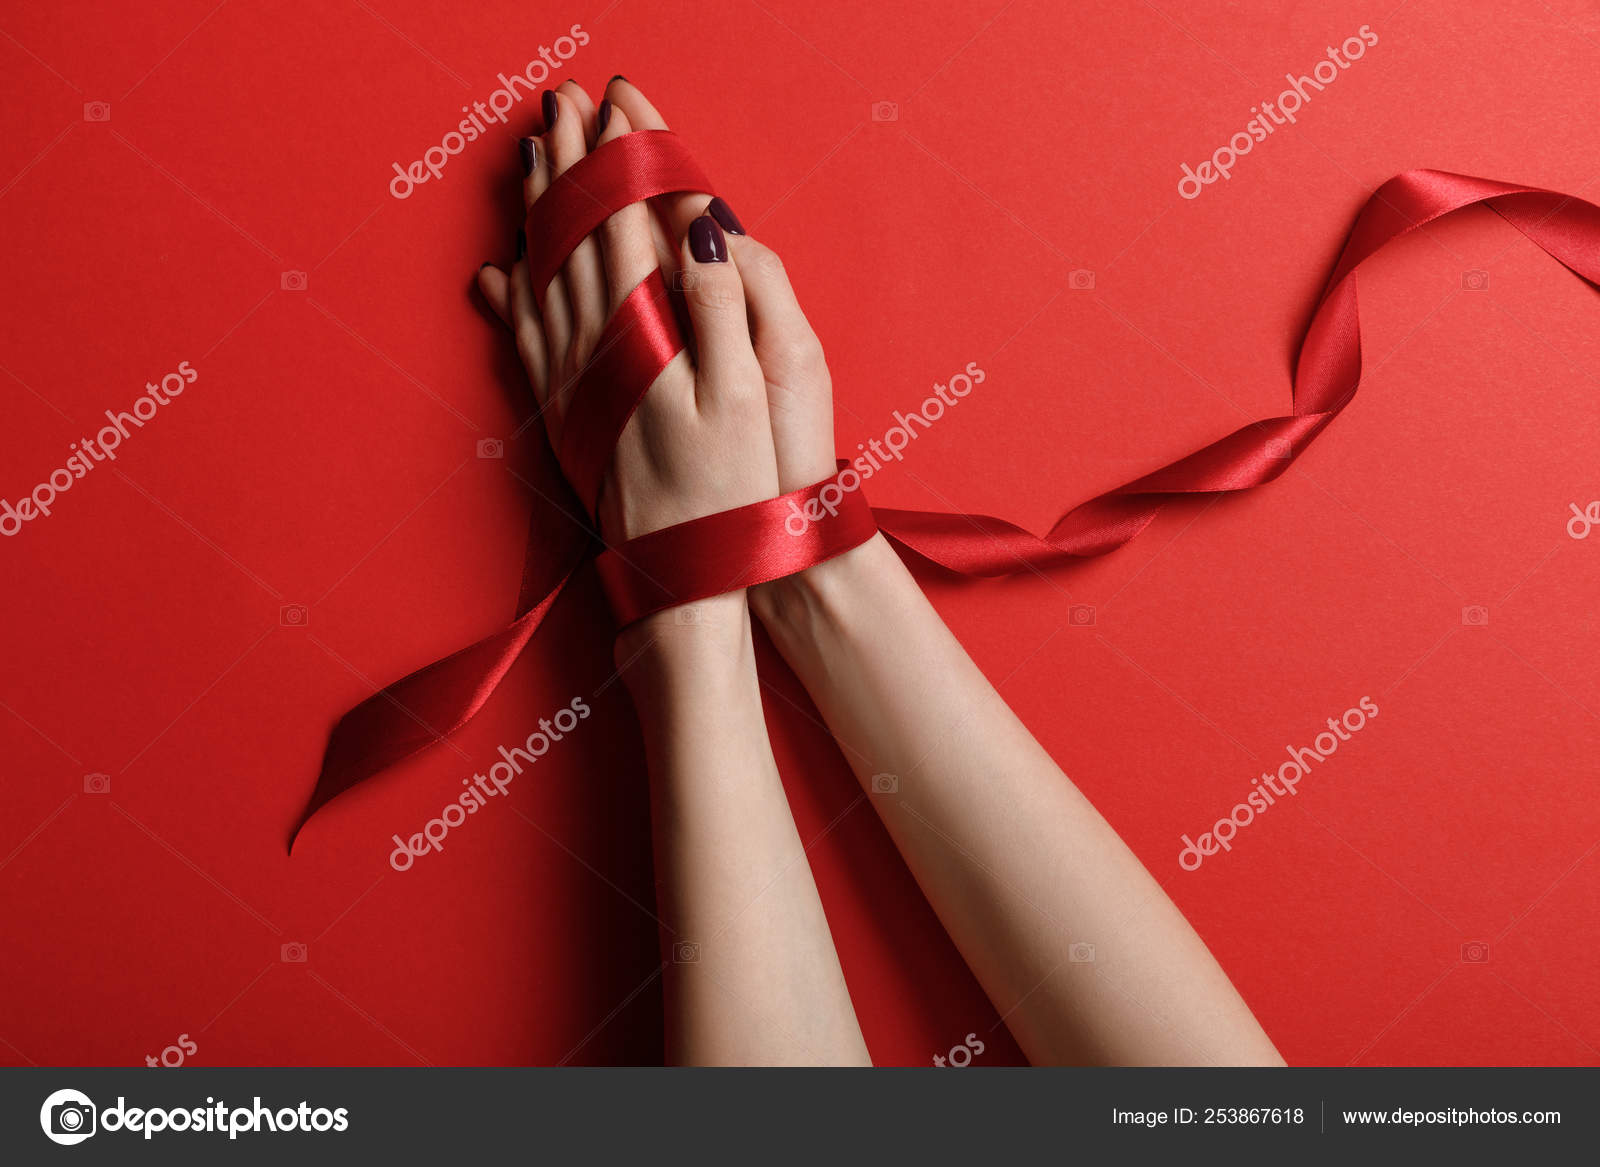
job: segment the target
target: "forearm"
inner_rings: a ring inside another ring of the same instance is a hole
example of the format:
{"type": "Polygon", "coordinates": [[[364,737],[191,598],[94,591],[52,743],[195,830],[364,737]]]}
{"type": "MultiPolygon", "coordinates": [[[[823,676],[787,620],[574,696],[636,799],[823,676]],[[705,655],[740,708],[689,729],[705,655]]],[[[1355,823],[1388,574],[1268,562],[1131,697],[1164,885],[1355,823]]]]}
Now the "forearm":
{"type": "Polygon", "coordinates": [[[1037,1063],[1092,1061],[1150,1063],[1278,1061],[1276,1053],[1208,951],[1136,857],[1034,740],[951,634],[881,535],[841,557],[752,594],[752,605],[820,709],[906,860],[969,965],[1029,1057],[1037,1063]]]}
{"type": "Polygon", "coordinates": [[[628,629],[618,643],[618,660],[639,711],[650,769],[659,908],[664,931],[668,1059],[683,1064],[865,1064],[868,1059],[810,870],[773,758],[762,713],[746,604],[742,592],[695,605],[686,623],[672,610],[628,629]]]}

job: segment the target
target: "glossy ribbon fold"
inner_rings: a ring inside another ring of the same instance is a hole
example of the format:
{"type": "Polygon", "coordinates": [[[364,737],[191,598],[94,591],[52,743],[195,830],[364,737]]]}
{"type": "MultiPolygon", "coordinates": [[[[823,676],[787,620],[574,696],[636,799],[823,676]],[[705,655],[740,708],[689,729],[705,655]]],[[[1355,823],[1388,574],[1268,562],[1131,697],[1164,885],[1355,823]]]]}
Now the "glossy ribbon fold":
{"type": "Polygon", "coordinates": [[[595,563],[618,624],[624,626],[658,611],[780,579],[838,555],[868,540],[878,529],[873,512],[859,492],[844,494],[834,510],[793,529],[792,516],[804,513],[834,479],[830,478],[787,494],[649,533],[601,553],[595,563]]]}
{"type": "MultiPolygon", "coordinates": [[[[989,515],[867,508],[859,495],[846,494],[838,511],[800,533],[785,529],[790,500],[805,502],[825,484],[648,535],[599,554],[596,567],[619,620],[781,577],[856,545],[878,528],[902,547],[963,576],[998,576],[1045,569],[1112,551],[1142,532],[1165,503],[1181,496],[1227,493],[1258,486],[1277,478],[1352,400],[1363,370],[1355,274],[1361,263],[1387,244],[1454,210],[1485,204],[1582,279],[1600,288],[1600,207],[1544,189],[1431,170],[1413,170],[1387,181],[1362,207],[1303,339],[1295,371],[1292,412],[1249,424],[1172,463],[1070,509],[1041,537],[989,515]]],[[[334,728],[306,817],[351,786],[452,733],[483,707],[593,544],[565,533],[543,546],[538,531],[531,532],[517,619],[510,627],[387,687],[345,715],[334,728]]],[[[591,512],[617,437],[648,386],[684,344],[659,274],[641,283],[609,325],[598,355],[580,385],[560,454],[562,463],[591,512]]],[[[577,244],[607,216],[627,204],[672,191],[714,192],[679,140],[665,130],[632,133],[603,146],[558,178],[529,214],[529,264],[542,288],[577,244]]]]}
{"type": "Polygon", "coordinates": [[[1001,576],[1024,570],[1039,570],[1112,551],[1143,531],[1165,503],[1183,495],[1226,493],[1258,486],[1277,478],[1354,396],[1362,375],[1356,268],[1382,246],[1448,213],[1480,203],[1494,210],[1549,254],[1592,285],[1600,286],[1600,207],[1556,192],[1432,170],[1413,170],[1394,177],[1373,194],[1359,214],[1302,342],[1296,369],[1292,414],[1256,421],[1159,470],[1086,501],[1064,514],[1042,538],[991,516],[875,509],[880,528],[900,545],[944,567],[969,576],[1001,576]]]}
{"type": "Polygon", "coordinates": [[[564,416],[558,460],[569,482],[592,516],[597,514],[598,497],[617,442],[632,415],[660,373],[685,345],[663,276],[658,268],[636,286],[611,318],[596,345],[596,351],[580,375],[564,416]]]}

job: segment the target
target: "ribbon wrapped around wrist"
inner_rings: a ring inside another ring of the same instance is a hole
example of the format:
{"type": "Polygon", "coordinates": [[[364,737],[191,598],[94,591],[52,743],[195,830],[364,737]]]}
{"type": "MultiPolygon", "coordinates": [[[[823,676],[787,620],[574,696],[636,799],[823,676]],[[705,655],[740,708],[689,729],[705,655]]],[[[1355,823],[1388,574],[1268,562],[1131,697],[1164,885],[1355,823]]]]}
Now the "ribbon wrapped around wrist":
{"type": "MultiPolygon", "coordinates": [[[[780,578],[855,547],[879,530],[901,547],[962,576],[999,576],[1046,569],[1106,553],[1133,539],[1174,498],[1246,490],[1276,479],[1354,398],[1362,372],[1356,269],[1384,245],[1452,211],[1483,203],[1583,280],[1600,288],[1600,206],[1553,191],[1432,170],[1412,170],[1390,179],[1362,206],[1302,341],[1294,375],[1292,412],[1251,423],[1174,462],[1071,508],[1042,537],[988,515],[869,508],[858,492],[842,492],[843,503],[796,533],[785,521],[834,480],[642,536],[597,554],[596,570],[620,624],[654,611],[780,578]]],[[[517,617],[509,627],[395,682],[345,714],[331,732],[318,781],[295,834],[321,806],[356,784],[455,732],[486,704],[576,570],[594,551],[588,538],[543,557],[537,530],[531,532],[517,617]]],[[[591,517],[619,435],[656,376],[685,345],[672,294],[657,271],[639,284],[609,321],[570,404],[557,460],[591,517]]],[[[667,131],[638,131],[605,143],[557,178],[530,210],[526,232],[533,287],[543,290],[577,244],[612,213],[634,202],[673,192],[715,193],[679,138],[667,131]]]]}

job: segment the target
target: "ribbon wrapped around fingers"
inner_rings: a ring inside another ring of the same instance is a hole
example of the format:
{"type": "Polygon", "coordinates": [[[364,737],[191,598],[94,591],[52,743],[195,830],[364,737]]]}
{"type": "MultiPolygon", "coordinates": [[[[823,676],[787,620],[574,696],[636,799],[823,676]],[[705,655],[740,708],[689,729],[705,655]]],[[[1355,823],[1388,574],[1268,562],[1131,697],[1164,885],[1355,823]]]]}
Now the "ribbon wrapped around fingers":
{"type": "MultiPolygon", "coordinates": [[[[1600,206],[1552,191],[1433,170],[1412,170],[1390,179],[1362,206],[1303,338],[1294,375],[1292,412],[1245,425],[1179,460],[1071,508],[1042,537],[988,515],[868,508],[859,492],[842,492],[843,503],[799,535],[784,528],[790,502],[803,506],[833,479],[784,496],[651,533],[597,554],[596,570],[620,623],[669,607],[779,578],[853,548],[879,530],[901,547],[960,575],[995,576],[1045,569],[1109,552],[1134,538],[1175,497],[1242,491],[1276,479],[1353,399],[1363,371],[1355,271],[1384,245],[1446,214],[1472,205],[1485,204],[1579,277],[1600,287],[1600,206]]],[[[553,549],[529,541],[517,618],[508,628],[397,681],[344,715],[332,731],[314,792],[295,834],[316,810],[353,785],[453,733],[485,705],[581,562],[594,550],[591,541],[553,549]]],[[[640,282],[610,321],[571,401],[558,459],[591,515],[618,437],[657,374],[685,346],[670,294],[658,272],[640,282]]],[[[574,247],[608,216],[630,203],[676,191],[714,192],[678,137],[666,131],[640,131],[609,141],[558,177],[528,213],[528,260],[535,288],[543,289],[574,247]]]]}

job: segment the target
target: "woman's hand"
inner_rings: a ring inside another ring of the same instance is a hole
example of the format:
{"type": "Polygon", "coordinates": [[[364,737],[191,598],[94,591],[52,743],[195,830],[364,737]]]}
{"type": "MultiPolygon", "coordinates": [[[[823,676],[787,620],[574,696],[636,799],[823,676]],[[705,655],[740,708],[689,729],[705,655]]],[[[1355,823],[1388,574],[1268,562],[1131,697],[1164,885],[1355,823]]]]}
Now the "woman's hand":
{"type": "MultiPolygon", "coordinates": [[[[724,200],[697,193],[665,196],[654,202],[675,238],[684,237],[694,219],[708,215],[723,228],[733,264],[742,284],[751,345],[764,384],[780,494],[822,481],[836,472],[830,378],[822,347],[800,307],[780,257],[752,236],[724,200]]],[[[611,103],[634,129],[667,130],[667,123],[642,92],[622,78],[614,78],[606,92],[611,103]]]]}
{"type": "MultiPolygon", "coordinates": [[[[762,372],[752,340],[741,267],[731,259],[728,236],[717,220],[678,200],[673,225],[682,242],[672,253],[685,297],[694,334],[694,362],[686,351],[674,358],[655,381],[621,435],[598,503],[600,531],[613,544],[691,519],[778,495],[779,478],[762,372]]],[[[479,272],[479,286],[491,306],[512,329],[553,447],[557,448],[576,384],[612,314],[639,282],[661,264],[665,249],[645,204],[633,204],[612,215],[576,249],[540,297],[531,285],[520,232],[517,261],[508,272],[487,264],[479,272]]],[[[557,176],[578,162],[590,148],[639,128],[628,113],[629,105],[659,121],[641,95],[621,81],[612,88],[628,90],[631,101],[605,102],[598,111],[581,87],[570,81],[544,95],[546,130],[542,138],[522,141],[525,203],[530,209],[557,176]]]]}
{"type": "MultiPolygon", "coordinates": [[[[670,610],[631,624],[617,640],[618,666],[636,701],[651,777],[668,1057],[690,1064],[865,1064],[869,1061],[808,864],[770,749],[761,702],[745,592],[698,601],[691,621],[670,610]]],[[[781,493],[765,379],[751,335],[764,336],[767,318],[747,316],[748,270],[754,277],[753,309],[771,299],[772,269],[745,263],[758,255],[724,205],[707,215],[706,195],[674,197],[664,209],[667,229],[683,244],[665,248],[646,205],[636,204],[615,213],[576,249],[548,288],[533,289],[521,243],[510,273],[486,265],[480,272],[480,289],[513,331],[554,447],[558,449],[575,387],[609,319],[629,293],[659,265],[676,268],[692,325],[694,358],[679,352],[653,383],[621,435],[598,502],[600,530],[612,543],[781,493]]],[[[573,82],[543,96],[546,134],[523,143],[528,206],[591,147],[637,129],[662,127],[659,117],[631,86],[614,79],[599,110],[573,82]]]]}

